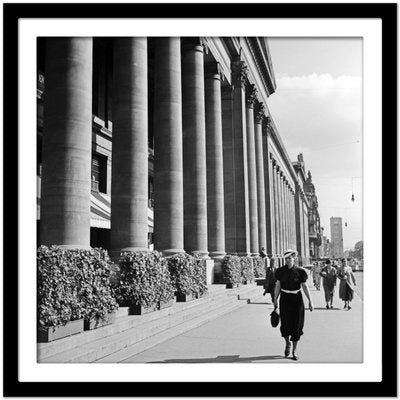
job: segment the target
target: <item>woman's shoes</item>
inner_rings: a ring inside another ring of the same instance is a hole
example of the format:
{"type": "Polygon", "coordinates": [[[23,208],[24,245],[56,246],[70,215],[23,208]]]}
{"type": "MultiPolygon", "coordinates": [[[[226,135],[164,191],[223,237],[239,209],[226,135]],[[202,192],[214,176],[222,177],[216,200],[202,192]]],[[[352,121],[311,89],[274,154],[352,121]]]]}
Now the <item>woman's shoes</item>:
{"type": "Polygon", "coordinates": [[[299,358],[299,356],[295,353],[293,353],[292,358],[293,360],[297,361],[299,358]]]}
{"type": "Polygon", "coordinates": [[[287,343],[285,349],[284,354],[286,358],[289,357],[291,348],[291,344],[289,341],[288,345],[287,343]]]}
{"type": "Polygon", "coordinates": [[[331,303],[330,308],[333,309],[333,305],[331,303]]]}
{"type": "Polygon", "coordinates": [[[329,305],[326,305],[326,308],[329,309],[329,305]]]}
{"type": "Polygon", "coordinates": [[[351,308],[350,304],[348,307],[348,310],[352,309],[351,308]]]}

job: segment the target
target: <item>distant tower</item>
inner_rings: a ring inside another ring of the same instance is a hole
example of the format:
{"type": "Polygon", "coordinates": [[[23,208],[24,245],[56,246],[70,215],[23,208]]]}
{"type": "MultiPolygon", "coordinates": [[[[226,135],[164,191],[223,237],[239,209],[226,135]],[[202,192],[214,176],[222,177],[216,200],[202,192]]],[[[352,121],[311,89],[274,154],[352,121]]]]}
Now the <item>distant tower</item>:
{"type": "Polygon", "coordinates": [[[342,222],[342,218],[340,217],[331,217],[330,220],[331,242],[331,255],[336,258],[339,258],[344,256],[343,249],[343,237],[342,222]]]}

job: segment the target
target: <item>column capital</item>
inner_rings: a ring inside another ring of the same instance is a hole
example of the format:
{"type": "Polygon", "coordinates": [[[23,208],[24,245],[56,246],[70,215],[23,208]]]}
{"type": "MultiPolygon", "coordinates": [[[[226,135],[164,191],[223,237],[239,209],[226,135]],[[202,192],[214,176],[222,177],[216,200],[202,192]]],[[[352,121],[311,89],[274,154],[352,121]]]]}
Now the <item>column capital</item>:
{"type": "Polygon", "coordinates": [[[254,84],[248,84],[247,87],[247,94],[246,98],[247,102],[247,106],[250,108],[253,108],[256,101],[258,92],[254,84]]]}
{"type": "Polygon", "coordinates": [[[223,80],[223,74],[221,64],[217,62],[211,62],[205,64],[204,69],[205,78],[208,79],[214,79],[223,80]]]}
{"type": "Polygon", "coordinates": [[[248,68],[245,62],[240,60],[232,63],[232,72],[233,82],[240,85],[243,89],[246,83],[248,72],[248,68]]]}
{"type": "Polygon", "coordinates": [[[268,136],[271,128],[271,118],[269,116],[265,116],[263,119],[263,129],[262,131],[264,136],[268,136]]]}
{"type": "Polygon", "coordinates": [[[191,51],[191,50],[208,53],[208,47],[207,43],[204,38],[198,37],[182,37],[181,40],[181,47],[183,52],[187,51],[191,51]]]}
{"type": "Polygon", "coordinates": [[[256,116],[256,121],[258,124],[262,124],[263,120],[264,118],[265,120],[265,107],[263,103],[264,102],[258,102],[256,112],[255,118],[256,116]]]}

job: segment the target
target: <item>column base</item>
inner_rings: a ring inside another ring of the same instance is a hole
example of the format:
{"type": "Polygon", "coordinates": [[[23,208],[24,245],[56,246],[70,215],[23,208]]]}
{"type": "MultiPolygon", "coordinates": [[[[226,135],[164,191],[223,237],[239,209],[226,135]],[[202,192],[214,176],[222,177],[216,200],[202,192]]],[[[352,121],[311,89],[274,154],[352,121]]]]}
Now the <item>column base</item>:
{"type": "Polygon", "coordinates": [[[210,254],[214,262],[213,276],[213,280],[212,283],[222,283],[222,264],[226,254],[225,252],[213,252],[210,254]]]}
{"type": "Polygon", "coordinates": [[[162,250],[162,252],[163,256],[168,257],[172,256],[179,253],[185,253],[185,250],[183,249],[164,249],[166,250],[162,250]]]}
{"type": "Polygon", "coordinates": [[[205,263],[206,273],[206,284],[209,285],[213,284],[215,282],[214,275],[214,266],[215,268],[214,260],[213,260],[209,258],[207,259],[203,259],[204,265],[205,263]]]}
{"type": "Polygon", "coordinates": [[[205,250],[197,250],[189,252],[193,255],[200,255],[203,259],[207,260],[210,259],[209,254],[209,252],[205,250]]]}
{"type": "MultiPolygon", "coordinates": [[[[56,247],[64,249],[77,250],[91,250],[92,248],[91,246],[79,245],[55,245],[56,247]]],[[[49,246],[48,244],[47,246],[49,246]]]]}

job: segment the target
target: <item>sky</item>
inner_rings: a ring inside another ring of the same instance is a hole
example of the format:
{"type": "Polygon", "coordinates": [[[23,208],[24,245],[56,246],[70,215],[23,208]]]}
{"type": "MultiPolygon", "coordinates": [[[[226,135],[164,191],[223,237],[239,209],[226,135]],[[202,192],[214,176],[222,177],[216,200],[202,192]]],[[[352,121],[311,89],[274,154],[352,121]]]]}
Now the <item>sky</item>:
{"type": "Polygon", "coordinates": [[[321,225],[324,229],[324,235],[330,239],[330,217],[342,217],[344,250],[353,249],[355,243],[363,239],[362,206],[362,142],[363,138],[362,119],[362,38],[268,38],[268,42],[277,86],[276,92],[269,97],[268,108],[291,160],[296,162],[298,153],[303,153],[306,171],[310,170],[318,199],[321,225]],[[350,201],[353,193],[355,201],[350,201]]]}

